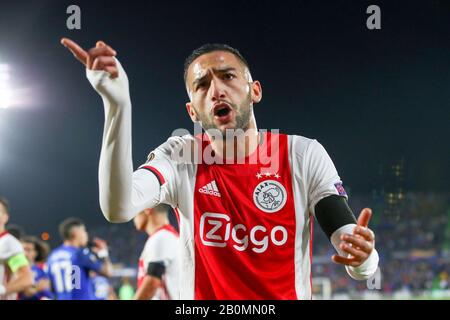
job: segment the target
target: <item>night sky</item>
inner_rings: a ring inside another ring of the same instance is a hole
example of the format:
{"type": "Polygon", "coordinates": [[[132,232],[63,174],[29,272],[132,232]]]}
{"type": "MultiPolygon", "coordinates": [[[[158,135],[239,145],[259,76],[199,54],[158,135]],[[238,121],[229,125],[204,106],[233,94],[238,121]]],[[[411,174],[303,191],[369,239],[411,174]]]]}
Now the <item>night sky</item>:
{"type": "Polygon", "coordinates": [[[0,64],[10,64],[12,85],[20,91],[21,105],[0,111],[0,193],[11,201],[12,222],[22,225],[28,233],[54,232],[59,222],[68,216],[79,216],[91,225],[107,225],[99,209],[97,172],[104,117],[101,99],[89,84],[82,66],[59,42],[61,37],[68,37],[89,49],[100,39],[112,45],[128,75],[133,105],[133,155],[135,167],[143,163],[151,150],[167,139],[175,128],[194,129],[185,109],[187,98],[183,81],[183,62],[193,49],[207,42],[223,42],[239,49],[249,62],[254,79],[262,81],[263,101],[254,107],[259,128],[279,128],[283,133],[296,134],[318,139],[330,154],[344,183],[355,193],[369,194],[376,186],[378,168],[404,157],[406,166],[406,187],[410,190],[429,192],[448,192],[450,177],[449,161],[450,77],[450,1],[443,1],[182,1],[11,1],[0,3],[0,64]],[[366,9],[371,3],[381,6],[382,30],[366,29],[366,9]],[[66,8],[72,4],[80,5],[82,30],[66,29],[66,8]]]}

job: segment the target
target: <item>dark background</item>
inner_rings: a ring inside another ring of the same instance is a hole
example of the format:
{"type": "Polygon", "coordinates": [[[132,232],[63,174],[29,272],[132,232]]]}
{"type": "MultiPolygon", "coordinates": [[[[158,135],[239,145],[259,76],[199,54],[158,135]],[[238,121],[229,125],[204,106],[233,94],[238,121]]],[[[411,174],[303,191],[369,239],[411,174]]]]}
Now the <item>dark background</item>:
{"type": "Polygon", "coordinates": [[[92,226],[106,225],[98,204],[97,171],[103,125],[103,110],[100,98],[87,81],[82,67],[59,42],[62,36],[71,38],[87,49],[93,46],[97,40],[104,40],[114,48],[129,77],[133,107],[133,154],[135,167],[141,164],[152,149],[167,139],[175,128],[194,128],[184,108],[187,98],[182,77],[184,59],[193,49],[207,42],[222,42],[238,48],[250,63],[253,78],[262,81],[263,101],[254,107],[259,128],[278,128],[283,132],[318,139],[330,154],[346,187],[355,194],[369,194],[378,187],[380,168],[403,158],[405,165],[405,187],[411,191],[440,193],[449,191],[449,165],[450,3],[446,1],[190,1],[41,1],[3,1],[0,5],[0,63],[10,64],[13,86],[22,88],[27,102],[13,108],[0,110],[0,194],[8,198],[11,204],[11,220],[25,228],[28,233],[50,232],[53,241],[59,241],[55,233],[59,222],[68,216],[78,216],[92,226]],[[381,6],[382,30],[366,29],[366,9],[371,3],[381,6]],[[66,9],[71,3],[81,6],[82,30],[68,30],[66,9]]]}

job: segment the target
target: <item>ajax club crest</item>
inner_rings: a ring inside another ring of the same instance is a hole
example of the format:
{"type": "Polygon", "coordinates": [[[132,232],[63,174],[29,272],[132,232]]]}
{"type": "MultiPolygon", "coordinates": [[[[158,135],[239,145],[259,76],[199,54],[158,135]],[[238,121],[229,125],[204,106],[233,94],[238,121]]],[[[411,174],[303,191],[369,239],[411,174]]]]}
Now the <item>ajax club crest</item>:
{"type": "Polygon", "coordinates": [[[253,193],[253,199],[256,206],[261,210],[267,213],[273,213],[278,211],[282,209],[286,203],[287,199],[287,194],[286,190],[282,184],[277,181],[273,180],[265,180],[257,185],[253,193]]]}

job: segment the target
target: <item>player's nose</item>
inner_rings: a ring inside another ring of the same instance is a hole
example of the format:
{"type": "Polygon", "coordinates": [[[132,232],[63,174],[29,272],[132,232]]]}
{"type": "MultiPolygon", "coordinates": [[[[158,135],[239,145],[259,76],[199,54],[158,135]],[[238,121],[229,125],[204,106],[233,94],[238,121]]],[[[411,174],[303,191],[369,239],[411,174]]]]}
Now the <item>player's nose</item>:
{"type": "Polygon", "coordinates": [[[226,97],[225,88],[223,84],[220,80],[221,79],[213,78],[211,81],[209,89],[212,101],[215,101],[223,99],[226,97]]]}

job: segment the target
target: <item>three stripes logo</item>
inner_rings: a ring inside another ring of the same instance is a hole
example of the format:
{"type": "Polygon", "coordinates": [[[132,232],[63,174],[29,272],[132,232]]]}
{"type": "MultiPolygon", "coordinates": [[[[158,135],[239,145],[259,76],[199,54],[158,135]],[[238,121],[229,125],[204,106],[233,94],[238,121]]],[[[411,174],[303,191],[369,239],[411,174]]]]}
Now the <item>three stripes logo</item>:
{"type": "Polygon", "coordinates": [[[221,195],[216,184],[215,180],[212,181],[204,186],[198,190],[201,194],[202,193],[209,195],[212,195],[217,197],[221,197],[221,195]]]}

